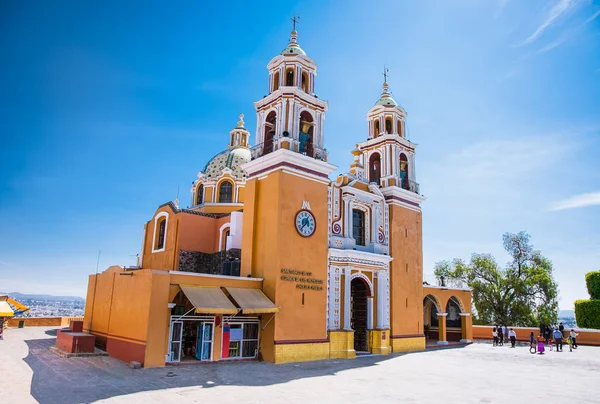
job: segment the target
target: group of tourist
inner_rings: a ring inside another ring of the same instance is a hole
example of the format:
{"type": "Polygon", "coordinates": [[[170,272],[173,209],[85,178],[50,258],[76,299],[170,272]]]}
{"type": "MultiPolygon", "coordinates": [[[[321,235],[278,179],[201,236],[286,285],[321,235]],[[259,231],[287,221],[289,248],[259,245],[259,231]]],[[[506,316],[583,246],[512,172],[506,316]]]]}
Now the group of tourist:
{"type": "MultiPolygon", "coordinates": [[[[529,338],[530,346],[530,352],[535,353],[537,352],[541,354],[545,352],[545,345],[547,345],[552,352],[554,344],[557,352],[562,352],[564,336],[565,331],[562,322],[557,325],[540,325],[540,332],[537,338],[532,331],[529,338]]],[[[502,346],[510,340],[511,348],[514,348],[516,343],[516,333],[513,328],[504,327],[497,325],[492,328],[493,346],[502,346]]],[[[567,341],[569,345],[570,351],[577,348],[577,334],[572,328],[567,337],[567,341]]]]}
{"type": "Polygon", "coordinates": [[[504,345],[504,342],[508,343],[509,339],[511,344],[511,348],[514,348],[516,343],[516,332],[511,327],[509,331],[508,326],[503,327],[497,325],[493,327],[492,333],[494,342],[493,343],[494,346],[500,346],[504,345]]]}

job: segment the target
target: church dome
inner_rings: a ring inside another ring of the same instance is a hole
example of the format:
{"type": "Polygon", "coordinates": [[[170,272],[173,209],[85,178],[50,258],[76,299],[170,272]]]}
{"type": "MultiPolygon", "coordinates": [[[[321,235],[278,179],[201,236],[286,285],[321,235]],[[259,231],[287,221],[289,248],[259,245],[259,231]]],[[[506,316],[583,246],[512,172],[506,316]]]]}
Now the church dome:
{"type": "Polygon", "coordinates": [[[380,98],[376,103],[375,105],[390,106],[394,107],[398,105],[397,103],[389,92],[387,82],[385,82],[383,87],[383,91],[380,98]]]}
{"type": "Polygon", "coordinates": [[[240,147],[238,148],[230,148],[215,155],[206,165],[202,171],[208,178],[216,178],[222,175],[225,168],[231,169],[233,177],[240,178],[247,176],[241,167],[241,166],[251,160],[251,153],[248,148],[240,147]]]}
{"type": "Polygon", "coordinates": [[[297,33],[296,31],[292,31],[291,37],[290,41],[288,45],[280,54],[284,56],[289,55],[302,55],[306,56],[306,53],[302,50],[297,42],[297,33]]]}

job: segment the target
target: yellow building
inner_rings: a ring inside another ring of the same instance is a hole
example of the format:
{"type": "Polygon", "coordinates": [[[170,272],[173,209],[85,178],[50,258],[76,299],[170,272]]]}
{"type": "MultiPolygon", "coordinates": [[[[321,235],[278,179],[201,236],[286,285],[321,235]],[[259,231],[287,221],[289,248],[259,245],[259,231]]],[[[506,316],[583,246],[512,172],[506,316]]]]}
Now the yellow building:
{"type": "Polygon", "coordinates": [[[249,131],[244,127],[243,115],[230,134],[228,148],[211,159],[193,181],[191,208],[180,209],[177,201],[161,205],[144,227],[143,248],[137,268],[112,267],[89,278],[84,329],[96,335],[110,355],[126,361],[136,360],[148,367],[167,363],[261,358],[275,363],[334,358],[353,358],[362,351],[380,354],[426,349],[425,329],[441,345],[450,340],[471,342],[470,291],[423,286],[421,197],[415,174],[415,145],[405,137],[406,112],[392,97],[385,81],[381,96],[367,114],[368,128],[364,141],[357,143],[349,171],[333,181],[328,176],[337,168],[328,162],[328,154],[324,146],[324,118],[329,104],[315,95],[316,63],[299,47],[295,30],[287,47],[268,63],[269,94],[254,104],[257,115],[256,144],[251,148],[249,131]]]}

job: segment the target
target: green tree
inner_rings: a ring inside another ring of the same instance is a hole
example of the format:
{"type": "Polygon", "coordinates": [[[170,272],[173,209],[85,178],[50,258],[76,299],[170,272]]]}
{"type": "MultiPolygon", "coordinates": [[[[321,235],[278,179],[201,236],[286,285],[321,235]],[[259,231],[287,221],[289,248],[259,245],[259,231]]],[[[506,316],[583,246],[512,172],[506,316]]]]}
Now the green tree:
{"type": "Polygon", "coordinates": [[[473,320],[475,324],[499,324],[517,326],[537,326],[541,323],[552,324],[556,322],[558,317],[558,289],[553,277],[552,263],[530,244],[530,236],[523,231],[517,234],[507,233],[503,234],[503,246],[513,259],[502,269],[491,254],[473,254],[469,263],[456,258],[452,262],[442,261],[435,264],[435,276],[453,286],[466,286],[472,289],[472,298],[475,311],[473,320]]]}

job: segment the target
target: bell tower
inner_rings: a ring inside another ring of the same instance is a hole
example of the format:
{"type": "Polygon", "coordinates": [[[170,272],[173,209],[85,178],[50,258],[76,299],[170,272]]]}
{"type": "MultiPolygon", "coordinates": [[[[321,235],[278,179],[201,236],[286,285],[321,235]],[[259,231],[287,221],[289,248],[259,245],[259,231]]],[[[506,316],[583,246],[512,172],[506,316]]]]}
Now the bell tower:
{"type": "Polygon", "coordinates": [[[294,27],[288,46],[268,64],[269,78],[269,94],[255,104],[257,115],[257,140],[251,151],[252,160],[242,166],[248,176],[245,191],[242,248],[241,277],[262,278],[263,291],[280,309],[272,318],[264,318],[261,324],[261,351],[264,359],[278,363],[293,361],[324,359],[329,357],[326,317],[327,308],[328,226],[328,202],[329,174],[337,168],[326,162],[327,154],[324,148],[323,123],[328,104],[313,93],[317,66],[298,45],[294,19],[294,27]]]}
{"type": "Polygon", "coordinates": [[[297,21],[294,16],[294,26],[288,45],[282,52],[271,60],[267,66],[269,73],[268,95],[254,103],[257,115],[256,145],[255,154],[261,156],[283,148],[315,158],[323,161],[327,161],[327,153],[324,148],[323,125],[328,104],[315,94],[315,78],[317,74],[317,65],[297,43],[298,34],[295,28],[297,21]]]}

